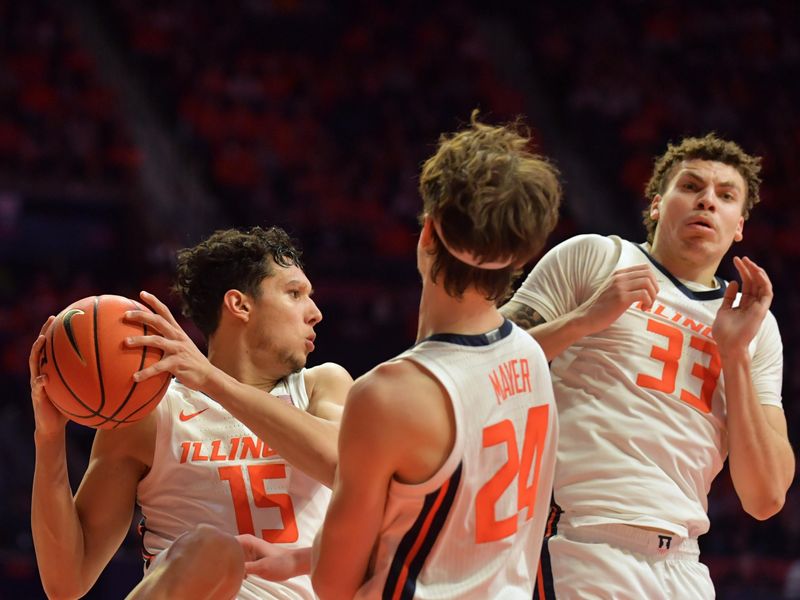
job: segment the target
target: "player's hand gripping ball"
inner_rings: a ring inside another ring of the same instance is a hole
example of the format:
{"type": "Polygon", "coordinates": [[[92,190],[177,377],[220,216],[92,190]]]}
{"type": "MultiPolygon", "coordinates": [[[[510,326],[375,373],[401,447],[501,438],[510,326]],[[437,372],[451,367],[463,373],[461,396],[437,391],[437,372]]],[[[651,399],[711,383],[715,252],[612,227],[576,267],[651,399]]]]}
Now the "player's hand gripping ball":
{"type": "Polygon", "coordinates": [[[142,419],[155,408],[165,393],[171,377],[168,372],[138,383],[133,380],[134,373],[158,361],[162,355],[161,350],[145,347],[128,348],[123,342],[127,337],[151,334],[146,326],[124,320],[125,311],[149,309],[132,299],[114,295],[103,295],[85,298],[71,304],[60,313],[45,333],[46,339],[41,357],[40,371],[48,376],[46,391],[53,404],[72,421],[91,427],[105,429],[124,427],[142,419]]]}

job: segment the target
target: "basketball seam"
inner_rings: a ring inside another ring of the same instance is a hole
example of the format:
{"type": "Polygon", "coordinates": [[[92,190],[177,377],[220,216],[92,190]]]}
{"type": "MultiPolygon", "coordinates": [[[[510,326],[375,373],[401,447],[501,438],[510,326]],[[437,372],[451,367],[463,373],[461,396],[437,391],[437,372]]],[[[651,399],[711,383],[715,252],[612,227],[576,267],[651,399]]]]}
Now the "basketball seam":
{"type": "MultiPolygon", "coordinates": [[[[115,428],[119,426],[120,424],[128,422],[127,419],[130,415],[117,419],[115,418],[127,404],[134,392],[138,384],[136,381],[134,381],[125,397],[113,413],[107,417],[107,422],[112,421],[116,423],[115,428]]],[[[141,370],[144,364],[147,351],[147,347],[143,346],[138,370],[141,370]]],[[[147,335],[147,326],[143,324],[143,335],[147,335]]],[[[131,302],[134,308],[138,308],[135,302],[131,302]]],[[[137,411],[135,410],[130,414],[133,414],[137,411]]]]}
{"type": "MultiPolygon", "coordinates": [[[[94,304],[93,327],[94,348],[96,361],[100,395],[100,401],[98,409],[98,414],[100,414],[105,405],[105,390],[101,365],[101,359],[98,334],[98,317],[100,305],[100,297],[95,296],[94,304]]],[[[104,416],[104,421],[97,425],[100,425],[108,422],[109,418],[104,416]]]]}
{"type": "Polygon", "coordinates": [[[55,331],[60,320],[51,325],[51,357],[58,376],[64,386],[78,403],[88,411],[90,415],[83,415],[64,409],[57,402],[53,402],[64,414],[83,419],[102,416],[99,412],[93,409],[88,405],[75,393],[66,380],[61,371],[58,365],[58,361],[56,356],[55,339],[55,331]]]}

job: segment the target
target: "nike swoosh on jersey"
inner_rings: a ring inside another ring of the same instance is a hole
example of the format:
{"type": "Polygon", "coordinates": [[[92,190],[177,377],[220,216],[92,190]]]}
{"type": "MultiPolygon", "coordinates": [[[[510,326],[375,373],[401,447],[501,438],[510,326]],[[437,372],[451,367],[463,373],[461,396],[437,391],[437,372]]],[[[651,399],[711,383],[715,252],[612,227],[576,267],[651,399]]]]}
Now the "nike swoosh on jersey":
{"type": "Polygon", "coordinates": [[[189,414],[185,414],[182,409],[179,415],[179,419],[184,422],[189,420],[199,415],[209,409],[207,407],[194,413],[189,414]]]}

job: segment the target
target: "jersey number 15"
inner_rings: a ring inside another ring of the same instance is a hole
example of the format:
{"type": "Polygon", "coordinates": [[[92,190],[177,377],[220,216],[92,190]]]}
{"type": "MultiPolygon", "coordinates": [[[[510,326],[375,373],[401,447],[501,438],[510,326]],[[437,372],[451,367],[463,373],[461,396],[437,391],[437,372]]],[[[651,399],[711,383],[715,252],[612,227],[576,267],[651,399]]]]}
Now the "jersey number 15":
{"type": "Polygon", "coordinates": [[[293,504],[290,496],[284,493],[268,494],[265,490],[265,481],[271,479],[281,479],[286,477],[286,467],[282,464],[259,464],[243,466],[223,466],[218,469],[220,479],[228,482],[230,486],[238,530],[239,534],[255,534],[255,530],[248,492],[248,484],[243,473],[246,468],[254,504],[258,508],[275,508],[279,509],[283,527],[261,530],[261,538],[272,543],[291,543],[298,540],[298,532],[293,504]]]}

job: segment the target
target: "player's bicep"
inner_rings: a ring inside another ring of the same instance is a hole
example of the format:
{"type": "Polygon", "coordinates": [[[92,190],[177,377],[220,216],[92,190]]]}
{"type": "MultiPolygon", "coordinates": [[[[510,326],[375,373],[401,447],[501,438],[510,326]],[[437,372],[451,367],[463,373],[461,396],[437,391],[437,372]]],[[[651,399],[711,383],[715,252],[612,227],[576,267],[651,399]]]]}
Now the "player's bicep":
{"type": "Polygon", "coordinates": [[[511,300],[500,309],[501,314],[522,328],[526,330],[546,322],[546,321],[536,310],[525,304],[515,300],[511,300]]]}

